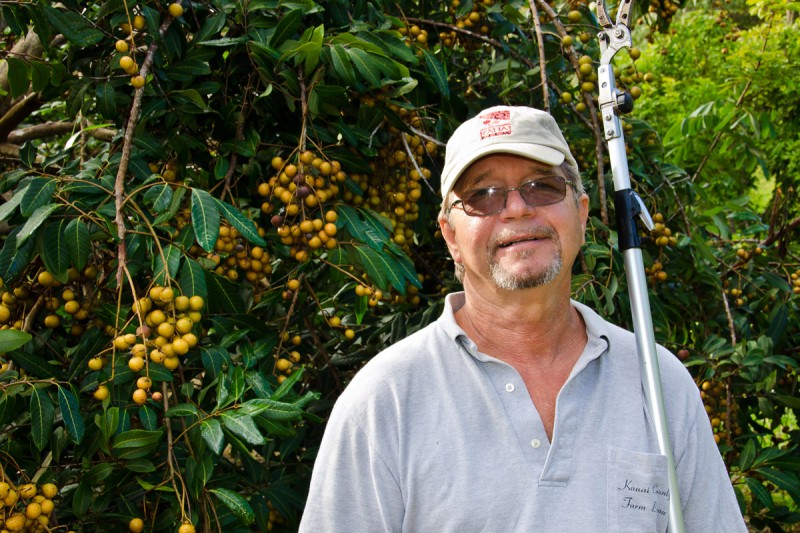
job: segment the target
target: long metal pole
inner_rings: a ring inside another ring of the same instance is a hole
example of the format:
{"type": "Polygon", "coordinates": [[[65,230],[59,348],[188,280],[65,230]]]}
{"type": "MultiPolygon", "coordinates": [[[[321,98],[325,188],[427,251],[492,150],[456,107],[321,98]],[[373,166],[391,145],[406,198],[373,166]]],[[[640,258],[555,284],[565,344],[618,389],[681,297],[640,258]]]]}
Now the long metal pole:
{"type": "Polygon", "coordinates": [[[599,100],[615,189],[615,202],[620,240],[627,277],[634,329],[640,360],[641,379],[646,402],[651,414],[660,452],[667,458],[670,493],[668,532],[673,533],[684,533],[684,524],[674,460],[669,436],[662,391],[662,387],[642,256],[635,219],[640,215],[649,220],[649,215],[641,200],[631,188],[624,138],[618,111],[625,98],[615,87],[613,68],[610,64],[613,54],[603,56],[598,72],[600,95],[599,100]]]}

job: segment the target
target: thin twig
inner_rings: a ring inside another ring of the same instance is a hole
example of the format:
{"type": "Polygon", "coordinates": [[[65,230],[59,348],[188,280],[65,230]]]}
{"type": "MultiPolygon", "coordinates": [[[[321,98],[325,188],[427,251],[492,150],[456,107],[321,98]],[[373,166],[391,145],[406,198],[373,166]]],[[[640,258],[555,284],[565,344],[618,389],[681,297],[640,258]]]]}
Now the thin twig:
{"type": "Polygon", "coordinates": [[[539,52],[539,58],[540,74],[542,79],[543,105],[545,111],[550,112],[548,87],[546,69],[546,65],[543,38],[541,24],[539,17],[538,9],[536,7],[535,0],[529,0],[529,4],[534,24],[535,33],[539,52]]]}
{"type": "MultiPolygon", "coordinates": [[[[144,87],[134,90],[134,98],[123,141],[122,153],[114,187],[116,212],[115,221],[119,241],[117,258],[118,262],[117,277],[116,275],[117,286],[121,286],[123,279],[123,266],[127,261],[127,251],[125,243],[126,230],[124,213],[122,208],[124,191],[124,184],[133,145],[134,133],[141,109],[144,87]]],[[[139,75],[145,78],[154,59],[159,44],[155,41],[151,44],[141,68],[139,75]]],[[[167,15],[159,29],[159,35],[163,37],[174,18],[167,15]]]]}

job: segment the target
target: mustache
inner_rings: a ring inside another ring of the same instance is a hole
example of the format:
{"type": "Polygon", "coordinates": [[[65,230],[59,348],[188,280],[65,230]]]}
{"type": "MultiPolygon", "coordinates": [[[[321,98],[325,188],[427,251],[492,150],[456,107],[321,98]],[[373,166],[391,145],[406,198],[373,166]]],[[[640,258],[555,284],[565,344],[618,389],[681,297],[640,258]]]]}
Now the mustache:
{"type": "Polygon", "coordinates": [[[491,238],[489,242],[489,250],[492,254],[502,247],[511,243],[526,240],[538,240],[549,239],[558,240],[557,232],[551,226],[543,225],[533,225],[522,228],[505,228],[491,238]]]}

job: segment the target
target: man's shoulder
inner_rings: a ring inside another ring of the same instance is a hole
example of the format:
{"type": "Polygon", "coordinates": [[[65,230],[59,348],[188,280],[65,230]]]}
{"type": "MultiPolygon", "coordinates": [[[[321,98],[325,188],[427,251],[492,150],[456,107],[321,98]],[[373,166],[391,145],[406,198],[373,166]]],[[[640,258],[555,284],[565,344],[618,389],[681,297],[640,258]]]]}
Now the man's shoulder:
{"type": "Polygon", "coordinates": [[[342,395],[348,401],[354,400],[359,402],[366,398],[372,398],[394,392],[405,387],[408,382],[424,380],[432,366],[436,366],[434,359],[443,355],[448,349],[448,343],[454,342],[437,321],[433,322],[382,350],[366,363],[354,376],[342,395]]]}
{"type": "MultiPolygon", "coordinates": [[[[638,362],[639,357],[637,340],[634,332],[608,321],[591,308],[578,302],[572,302],[582,314],[589,330],[595,334],[606,338],[609,344],[609,354],[616,358],[629,360],[626,364],[633,363],[634,358],[638,362]]],[[[664,377],[679,379],[690,379],[688,371],[682,363],[672,352],[662,345],[656,344],[659,366],[664,377]]]]}

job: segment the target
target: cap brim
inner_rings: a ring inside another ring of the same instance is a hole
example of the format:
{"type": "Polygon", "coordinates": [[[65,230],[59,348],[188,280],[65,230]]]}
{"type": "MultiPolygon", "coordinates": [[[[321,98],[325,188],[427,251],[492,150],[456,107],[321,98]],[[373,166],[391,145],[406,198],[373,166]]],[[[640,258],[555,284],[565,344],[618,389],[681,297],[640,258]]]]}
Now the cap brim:
{"type": "Polygon", "coordinates": [[[443,183],[449,182],[443,197],[450,193],[463,172],[474,162],[487,155],[499,153],[516,155],[554,166],[560,165],[565,159],[565,155],[560,151],[545,145],[536,145],[528,143],[500,143],[487,145],[481,149],[474,152],[451,167],[443,169],[442,178],[443,183]]]}

